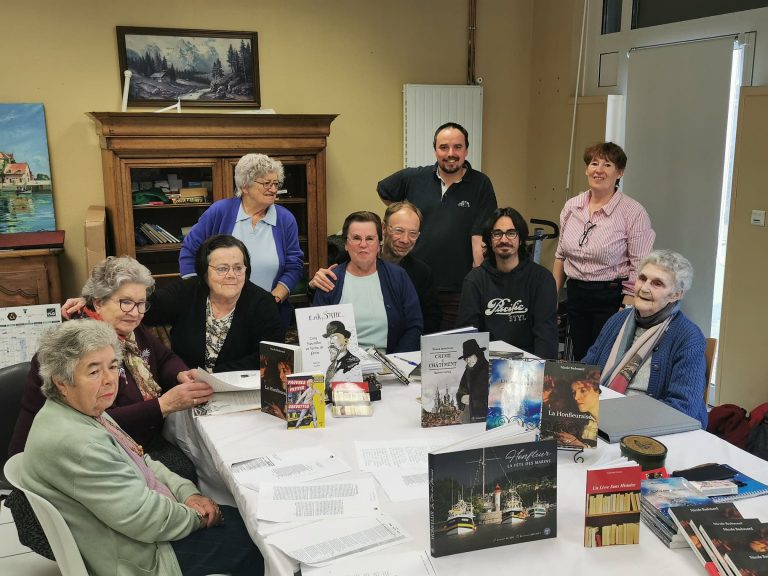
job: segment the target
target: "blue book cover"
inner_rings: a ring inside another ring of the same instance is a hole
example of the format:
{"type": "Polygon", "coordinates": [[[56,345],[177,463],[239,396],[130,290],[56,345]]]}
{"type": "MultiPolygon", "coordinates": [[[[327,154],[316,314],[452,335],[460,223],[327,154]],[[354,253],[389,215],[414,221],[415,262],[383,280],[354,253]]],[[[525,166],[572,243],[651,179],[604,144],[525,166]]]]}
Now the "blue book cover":
{"type": "Polygon", "coordinates": [[[752,478],[734,469],[726,464],[721,466],[728,468],[734,472],[734,476],[728,479],[737,484],[738,489],[738,493],[729,495],[715,496],[710,498],[716,503],[727,502],[764,495],[768,494],[768,485],[752,478]]]}
{"type": "Polygon", "coordinates": [[[526,430],[534,430],[539,433],[541,418],[544,362],[519,359],[492,359],[489,380],[488,413],[486,421],[486,429],[512,424],[518,425],[526,430]]]}

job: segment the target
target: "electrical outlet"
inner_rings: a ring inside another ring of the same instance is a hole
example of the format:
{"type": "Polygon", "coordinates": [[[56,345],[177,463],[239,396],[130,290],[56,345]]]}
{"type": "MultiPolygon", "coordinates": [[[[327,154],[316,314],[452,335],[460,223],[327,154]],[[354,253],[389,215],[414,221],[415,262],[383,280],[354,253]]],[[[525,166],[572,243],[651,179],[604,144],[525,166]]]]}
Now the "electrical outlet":
{"type": "Polygon", "coordinates": [[[755,226],[765,226],[765,210],[752,210],[751,215],[751,224],[755,226]]]}

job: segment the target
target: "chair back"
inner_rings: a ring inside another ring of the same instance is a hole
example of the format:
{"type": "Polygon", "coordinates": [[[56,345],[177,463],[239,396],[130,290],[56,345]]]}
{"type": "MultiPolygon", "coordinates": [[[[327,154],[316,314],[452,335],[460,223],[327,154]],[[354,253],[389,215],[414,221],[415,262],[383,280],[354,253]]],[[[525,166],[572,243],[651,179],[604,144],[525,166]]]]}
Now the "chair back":
{"type": "Polygon", "coordinates": [[[25,487],[22,480],[23,461],[24,453],[18,453],[6,461],[4,468],[4,475],[12,485],[22,491],[27,497],[45,533],[55,557],[59,568],[63,576],[88,576],[87,570],[74,538],[64,519],[55,507],[49,502],[25,487]]]}
{"type": "Polygon", "coordinates": [[[30,362],[24,362],[12,365],[0,369],[0,489],[10,490],[11,486],[3,475],[2,470],[8,457],[8,450],[20,409],[24,386],[30,366],[30,362]]]}
{"type": "Polygon", "coordinates": [[[705,375],[704,403],[707,405],[709,389],[711,381],[713,363],[717,346],[717,338],[706,338],[705,359],[706,364],[705,375]]]}

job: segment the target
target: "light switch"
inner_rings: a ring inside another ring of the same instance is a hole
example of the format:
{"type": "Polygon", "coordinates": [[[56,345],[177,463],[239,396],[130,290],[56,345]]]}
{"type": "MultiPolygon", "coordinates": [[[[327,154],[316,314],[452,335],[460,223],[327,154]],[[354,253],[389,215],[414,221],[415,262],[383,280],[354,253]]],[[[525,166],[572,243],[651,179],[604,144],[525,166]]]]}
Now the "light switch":
{"type": "Polygon", "coordinates": [[[765,210],[752,210],[751,215],[751,224],[755,226],[765,226],[765,210]]]}

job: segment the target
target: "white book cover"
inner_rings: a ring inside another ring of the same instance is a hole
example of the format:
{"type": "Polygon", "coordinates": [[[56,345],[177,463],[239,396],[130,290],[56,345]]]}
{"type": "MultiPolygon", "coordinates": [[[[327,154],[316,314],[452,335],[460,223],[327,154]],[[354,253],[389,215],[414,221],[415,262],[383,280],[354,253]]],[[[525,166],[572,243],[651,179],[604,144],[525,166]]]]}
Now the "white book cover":
{"type": "Polygon", "coordinates": [[[350,303],[338,305],[304,308],[295,310],[299,340],[302,351],[302,370],[313,372],[320,372],[326,375],[326,389],[330,390],[330,382],[345,381],[363,382],[363,365],[361,359],[364,353],[358,346],[353,307],[350,303]]]}

